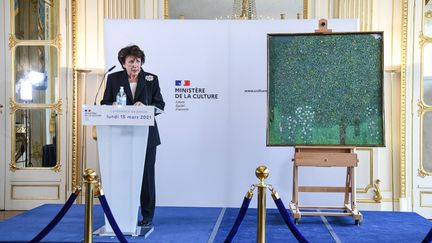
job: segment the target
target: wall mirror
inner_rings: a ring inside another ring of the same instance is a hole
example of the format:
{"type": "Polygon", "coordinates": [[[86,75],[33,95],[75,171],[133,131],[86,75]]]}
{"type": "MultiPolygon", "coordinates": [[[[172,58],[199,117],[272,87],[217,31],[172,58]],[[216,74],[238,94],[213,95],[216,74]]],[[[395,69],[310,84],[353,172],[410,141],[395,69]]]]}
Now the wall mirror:
{"type": "Polygon", "coordinates": [[[42,1],[38,0],[14,0],[14,4],[13,13],[15,25],[15,35],[17,39],[26,40],[48,40],[56,38],[58,33],[57,23],[58,15],[58,0],[46,0],[42,1]]]}
{"type": "Polygon", "coordinates": [[[423,141],[423,149],[422,147],[423,155],[422,153],[423,168],[426,172],[431,173],[432,173],[432,128],[431,130],[432,124],[432,112],[428,112],[424,114],[423,119],[423,135],[422,133],[423,141]]]}
{"type": "Polygon", "coordinates": [[[432,43],[428,43],[424,45],[423,66],[423,101],[428,105],[432,105],[432,43]]]}
{"type": "Polygon", "coordinates": [[[304,0],[220,0],[216,1],[212,0],[168,0],[169,18],[172,19],[235,19],[241,15],[242,3],[257,11],[250,13],[256,16],[252,19],[281,19],[281,13],[283,17],[288,19],[303,18],[304,0]]]}
{"type": "Polygon", "coordinates": [[[57,99],[58,75],[58,51],[56,47],[52,46],[41,46],[17,46],[15,50],[14,63],[14,99],[16,103],[35,104],[50,104],[55,103],[57,99]]]}
{"type": "Polygon", "coordinates": [[[57,151],[58,131],[58,116],[55,110],[47,109],[30,109],[20,108],[15,111],[12,116],[14,129],[12,148],[12,167],[20,168],[29,167],[54,167],[57,163],[57,158],[59,158],[59,151],[57,151]]]}

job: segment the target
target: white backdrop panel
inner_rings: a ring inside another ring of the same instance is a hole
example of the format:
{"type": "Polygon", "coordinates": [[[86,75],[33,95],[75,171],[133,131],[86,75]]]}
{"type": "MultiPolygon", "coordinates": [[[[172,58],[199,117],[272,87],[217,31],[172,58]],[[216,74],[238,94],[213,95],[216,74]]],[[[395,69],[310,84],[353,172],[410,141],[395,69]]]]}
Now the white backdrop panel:
{"type": "MultiPolygon", "coordinates": [[[[162,143],[158,148],[156,167],[157,206],[219,206],[238,207],[250,185],[257,182],[254,172],[256,167],[261,164],[267,165],[270,171],[270,176],[267,181],[275,187],[286,204],[291,200],[293,148],[266,147],[267,71],[267,33],[299,33],[312,32],[318,27],[317,20],[234,21],[188,20],[157,21],[151,20],[105,20],[105,51],[106,67],[117,65],[116,71],[121,69],[117,59],[117,51],[128,44],[138,44],[146,53],[146,62],[142,68],[159,76],[162,94],[166,103],[165,113],[156,117],[161,136],[162,143]],[[198,95],[213,95],[213,98],[200,99],[189,93],[181,93],[175,88],[200,88],[198,95]]],[[[302,169],[300,183],[309,184],[344,185],[345,170],[336,168],[330,170],[313,168],[307,171],[302,169]]],[[[329,20],[329,27],[335,31],[356,31],[357,20],[329,20]]],[[[323,195],[316,197],[301,194],[302,203],[313,203],[323,195]]],[[[341,203],[341,197],[326,198],[328,204],[341,203]]],[[[275,206],[269,202],[268,207],[275,206]]]]}

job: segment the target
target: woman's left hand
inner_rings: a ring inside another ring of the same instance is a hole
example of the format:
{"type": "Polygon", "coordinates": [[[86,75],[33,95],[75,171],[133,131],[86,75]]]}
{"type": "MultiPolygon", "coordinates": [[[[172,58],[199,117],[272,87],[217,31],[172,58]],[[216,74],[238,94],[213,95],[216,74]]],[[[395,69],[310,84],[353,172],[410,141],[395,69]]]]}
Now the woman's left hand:
{"type": "Polygon", "coordinates": [[[136,106],[144,106],[144,104],[142,102],[138,101],[133,104],[136,106]]]}

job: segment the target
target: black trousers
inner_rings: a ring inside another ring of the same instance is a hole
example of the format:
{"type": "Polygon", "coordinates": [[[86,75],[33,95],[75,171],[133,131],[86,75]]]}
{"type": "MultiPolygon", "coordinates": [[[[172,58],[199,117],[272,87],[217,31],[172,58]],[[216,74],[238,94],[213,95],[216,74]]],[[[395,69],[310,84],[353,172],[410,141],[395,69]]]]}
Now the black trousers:
{"type": "Polygon", "coordinates": [[[141,213],[144,220],[150,221],[153,219],[155,208],[155,202],[156,198],[155,193],[155,168],[156,150],[157,146],[147,147],[145,162],[141,191],[140,201],[141,207],[141,213]]]}

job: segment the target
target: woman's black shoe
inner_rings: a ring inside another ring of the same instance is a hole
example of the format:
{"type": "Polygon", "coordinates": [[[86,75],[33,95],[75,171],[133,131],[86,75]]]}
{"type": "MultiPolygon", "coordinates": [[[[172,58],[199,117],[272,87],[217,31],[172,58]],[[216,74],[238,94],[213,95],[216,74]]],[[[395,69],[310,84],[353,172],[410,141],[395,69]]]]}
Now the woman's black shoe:
{"type": "Polygon", "coordinates": [[[152,225],[152,221],[150,220],[141,220],[143,221],[139,221],[138,226],[145,227],[153,226],[152,225]]]}

